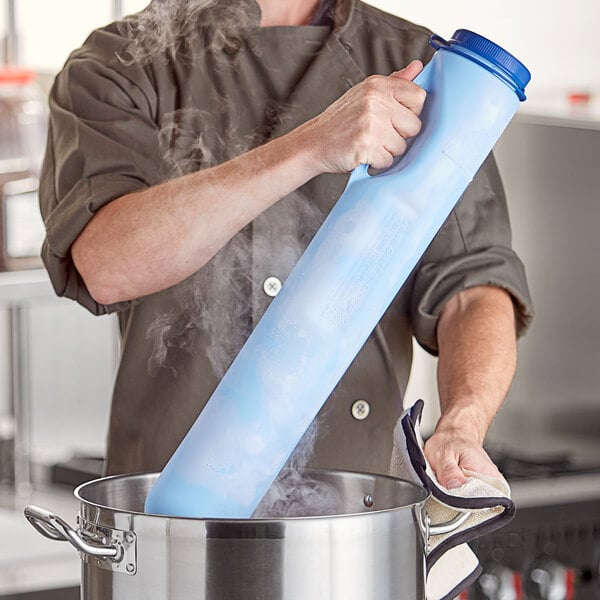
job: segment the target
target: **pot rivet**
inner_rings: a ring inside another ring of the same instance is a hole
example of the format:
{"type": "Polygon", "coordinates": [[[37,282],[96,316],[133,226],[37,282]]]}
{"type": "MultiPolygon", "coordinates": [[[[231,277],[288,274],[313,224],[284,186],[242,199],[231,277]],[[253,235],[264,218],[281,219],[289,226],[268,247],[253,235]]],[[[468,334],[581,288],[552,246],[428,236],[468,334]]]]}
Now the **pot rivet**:
{"type": "Polygon", "coordinates": [[[133,543],[135,538],[134,539],[134,535],[130,532],[127,532],[124,537],[125,537],[125,541],[129,543],[133,543]]]}
{"type": "Polygon", "coordinates": [[[369,494],[368,494],[364,496],[363,501],[364,505],[369,508],[370,508],[374,505],[374,501],[373,497],[369,494]]]}
{"type": "Polygon", "coordinates": [[[132,564],[130,563],[126,565],[126,568],[127,572],[131,573],[135,570],[135,566],[132,564]]]}

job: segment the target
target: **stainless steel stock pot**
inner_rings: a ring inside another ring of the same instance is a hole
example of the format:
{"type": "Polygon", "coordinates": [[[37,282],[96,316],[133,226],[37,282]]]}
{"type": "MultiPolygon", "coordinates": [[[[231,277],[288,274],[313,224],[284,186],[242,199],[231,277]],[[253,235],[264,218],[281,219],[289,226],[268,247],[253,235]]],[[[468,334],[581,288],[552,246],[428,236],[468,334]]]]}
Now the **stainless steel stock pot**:
{"type": "Polygon", "coordinates": [[[327,496],[322,515],[318,509],[309,509],[304,516],[259,518],[240,520],[178,518],[143,513],[144,500],[158,474],[140,474],[102,478],[79,486],[74,493],[80,503],[77,527],[72,527],[57,515],[33,506],[27,506],[24,513],[32,525],[47,538],[69,541],[80,552],[82,561],[82,600],[244,600],[423,600],[425,584],[425,549],[429,532],[424,507],[429,492],[415,484],[392,477],[341,471],[307,470],[302,473],[312,491],[319,490],[327,496]]]}

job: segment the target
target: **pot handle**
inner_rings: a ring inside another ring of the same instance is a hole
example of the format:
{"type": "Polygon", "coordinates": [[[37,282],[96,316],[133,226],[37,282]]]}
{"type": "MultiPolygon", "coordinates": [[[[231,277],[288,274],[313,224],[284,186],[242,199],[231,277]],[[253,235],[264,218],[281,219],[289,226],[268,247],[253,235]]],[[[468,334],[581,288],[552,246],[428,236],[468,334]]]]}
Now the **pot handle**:
{"type": "Polygon", "coordinates": [[[449,521],[444,523],[433,525],[431,524],[429,515],[426,516],[427,537],[434,535],[444,535],[453,532],[466,522],[471,516],[471,511],[466,511],[460,513],[455,517],[449,521]]]}
{"type": "Polygon", "coordinates": [[[108,545],[92,544],[86,541],[80,536],[78,532],[59,516],[43,509],[32,505],[27,505],[24,510],[25,516],[31,525],[40,533],[48,539],[60,541],[67,541],[79,551],[91,556],[98,558],[110,559],[113,561],[117,561],[121,560],[123,553],[123,548],[118,545],[108,545]]]}

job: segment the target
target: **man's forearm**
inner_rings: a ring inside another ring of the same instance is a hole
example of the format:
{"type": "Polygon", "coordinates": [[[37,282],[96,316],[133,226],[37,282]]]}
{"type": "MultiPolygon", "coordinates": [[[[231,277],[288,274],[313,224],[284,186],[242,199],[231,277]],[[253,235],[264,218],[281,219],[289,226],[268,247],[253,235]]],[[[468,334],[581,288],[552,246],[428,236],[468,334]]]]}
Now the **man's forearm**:
{"type": "Polygon", "coordinates": [[[516,341],[514,307],[509,293],[499,288],[486,286],[465,290],[452,298],[442,312],[438,326],[439,361],[438,366],[438,385],[442,415],[440,426],[458,425],[482,442],[491,422],[507,393],[513,378],[516,365],[516,341]]]}
{"type": "Polygon", "coordinates": [[[202,267],[235,234],[271,205],[315,176],[304,150],[293,146],[293,137],[277,139],[246,154],[210,169],[199,171],[116,199],[99,210],[72,247],[73,260],[95,299],[102,304],[109,304],[150,294],[180,282],[202,267]]]}
{"type": "Polygon", "coordinates": [[[511,384],[516,365],[516,341],[514,307],[510,295],[501,288],[483,286],[466,290],[453,297],[444,308],[439,320],[437,333],[439,350],[438,379],[441,413],[434,435],[428,444],[429,458],[436,473],[443,483],[460,484],[464,478],[457,466],[491,475],[497,474],[495,467],[481,448],[486,433],[511,384]]]}

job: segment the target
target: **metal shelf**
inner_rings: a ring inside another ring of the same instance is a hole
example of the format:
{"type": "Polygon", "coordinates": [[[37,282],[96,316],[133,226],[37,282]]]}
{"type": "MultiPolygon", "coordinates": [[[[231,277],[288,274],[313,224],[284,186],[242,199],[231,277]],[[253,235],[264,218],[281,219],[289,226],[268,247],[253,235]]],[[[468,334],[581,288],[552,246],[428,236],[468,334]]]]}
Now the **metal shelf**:
{"type": "Polygon", "coordinates": [[[33,270],[9,271],[0,271],[0,305],[30,304],[31,301],[57,299],[45,269],[31,269],[33,270]]]}
{"type": "Polygon", "coordinates": [[[520,108],[514,120],[527,123],[593,130],[600,130],[600,92],[582,94],[578,100],[570,99],[570,94],[568,90],[549,90],[543,92],[539,91],[531,94],[528,99],[520,108]]]}

